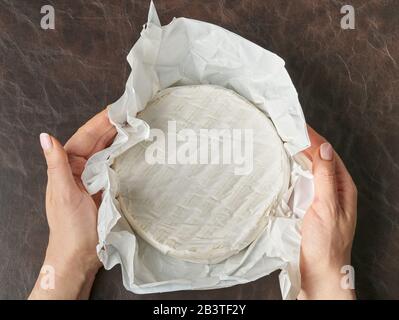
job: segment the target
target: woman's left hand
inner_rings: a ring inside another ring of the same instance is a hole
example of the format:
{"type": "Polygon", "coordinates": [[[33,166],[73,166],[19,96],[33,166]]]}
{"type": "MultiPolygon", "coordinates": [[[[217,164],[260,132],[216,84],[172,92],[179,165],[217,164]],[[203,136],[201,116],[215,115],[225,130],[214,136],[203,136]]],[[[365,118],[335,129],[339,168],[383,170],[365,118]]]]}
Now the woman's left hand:
{"type": "Polygon", "coordinates": [[[45,133],[40,134],[40,140],[47,164],[48,181],[46,193],[46,212],[50,233],[43,270],[47,272],[46,274],[41,273],[29,299],[67,299],[88,298],[94,277],[101,265],[96,253],[96,246],[98,242],[97,225],[98,209],[101,195],[90,196],[85,189],[81,179],[81,175],[88,159],[95,153],[105,148],[112,142],[116,132],[115,128],[109,121],[106,109],[91,119],[76,132],[64,147],[53,137],[45,133]],[[54,287],[42,284],[49,284],[53,279],[54,287]],[[44,277],[55,277],[52,279],[44,277]]]}

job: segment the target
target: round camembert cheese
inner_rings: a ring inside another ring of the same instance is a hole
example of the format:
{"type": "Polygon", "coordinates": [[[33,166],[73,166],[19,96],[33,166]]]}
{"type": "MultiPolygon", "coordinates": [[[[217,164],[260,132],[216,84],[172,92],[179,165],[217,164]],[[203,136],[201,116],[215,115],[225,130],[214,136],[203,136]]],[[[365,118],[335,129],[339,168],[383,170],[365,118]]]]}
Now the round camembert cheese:
{"type": "Polygon", "coordinates": [[[148,124],[152,130],[151,139],[140,142],[117,157],[112,166],[119,179],[119,189],[117,197],[121,211],[131,226],[134,232],[163,253],[189,262],[213,264],[218,263],[247,247],[263,232],[282,196],[288,190],[290,175],[290,162],[282,142],[269,118],[247,100],[230,90],[221,87],[208,85],[170,87],[159,92],[137,116],[148,124]]]}

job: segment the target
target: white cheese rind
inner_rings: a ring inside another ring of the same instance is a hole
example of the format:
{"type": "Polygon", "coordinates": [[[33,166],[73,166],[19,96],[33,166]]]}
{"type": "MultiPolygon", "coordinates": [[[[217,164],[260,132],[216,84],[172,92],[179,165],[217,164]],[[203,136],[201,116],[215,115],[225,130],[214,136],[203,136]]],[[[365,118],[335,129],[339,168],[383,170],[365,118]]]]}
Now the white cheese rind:
{"type": "Polygon", "coordinates": [[[134,146],[115,159],[113,167],[119,178],[120,184],[118,198],[122,212],[134,230],[144,239],[162,252],[176,258],[195,263],[217,263],[235,254],[249,245],[264,229],[273,210],[289,187],[290,163],[282,142],[270,120],[252,104],[234,92],[221,87],[206,85],[173,87],[161,91],[138,116],[154,128],[167,132],[168,120],[176,121],[178,133],[181,129],[188,128],[197,132],[201,129],[253,129],[253,171],[247,175],[234,175],[235,164],[194,164],[190,165],[174,164],[149,164],[145,159],[145,150],[152,142],[148,141],[142,142],[134,146]]]}

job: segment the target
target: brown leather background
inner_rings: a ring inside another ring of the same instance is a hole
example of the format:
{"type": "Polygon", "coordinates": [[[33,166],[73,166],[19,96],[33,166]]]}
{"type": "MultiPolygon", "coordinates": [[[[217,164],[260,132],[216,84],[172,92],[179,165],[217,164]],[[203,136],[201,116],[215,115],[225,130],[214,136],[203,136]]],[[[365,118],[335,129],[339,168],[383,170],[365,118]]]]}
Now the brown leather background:
{"type": "MultiPolygon", "coordinates": [[[[356,284],[359,297],[376,299],[399,298],[399,43],[399,2],[395,0],[340,1],[336,0],[195,0],[155,1],[162,23],[166,24],[175,16],[184,16],[218,24],[278,54],[286,60],[288,70],[297,88],[307,121],[331,142],[346,163],[359,189],[359,206],[358,225],[353,251],[353,263],[356,269],[356,284]],[[356,10],[356,30],[340,29],[340,9],[343,4],[353,4],[356,10]]],[[[81,124],[121,95],[130,70],[126,61],[126,55],[138,37],[147,16],[149,0],[58,0],[0,0],[0,262],[0,299],[26,298],[34,283],[43,259],[48,233],[44,208],[46,173],[38,138],[39,132],[48,131],[64,142],[81,124]],[[56,29],[45,31],[40,28],[40,7],[45,4],[52,4],[56,11],[56,29]]],[[[91,296],[97,299],[203,298],[280,299],[277,273],[252,283],[222,290],[181,292],[141,296],[130,293],[123,289],[119,267],[107,272],[100,271],[91,296]]]]}

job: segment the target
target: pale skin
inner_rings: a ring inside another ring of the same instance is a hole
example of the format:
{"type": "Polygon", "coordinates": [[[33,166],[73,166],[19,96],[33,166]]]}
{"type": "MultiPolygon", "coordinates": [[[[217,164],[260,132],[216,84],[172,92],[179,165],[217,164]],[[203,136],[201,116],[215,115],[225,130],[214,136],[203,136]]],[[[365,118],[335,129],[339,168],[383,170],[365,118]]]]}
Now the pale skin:
{"type": "Polygon", "coordinates": [[[351,252],[356,223],[357,207],[357,189],[351,177],[340,158],[329,143],[312,129],[308,127],[311,143],[311,147],[305,151],[305,155],[312,160],[312,169],[314,177],[314,188],[315,194],[313,202],[304,217],[301,231],[302,235],[300,267],[301,271],[302,288],[298,298],[315,300],[334,299],[344,300],[355,299],[355,291],[341,288],[341,280],[343,276],[341,272],[342,267],[351,265],[351,252]]]}
{"type": "Polygon", "coordinates": [[[48,181],[46,195],[46,211],[50,232],[48,245],[43,266],[51,265],[55,271],[55,282],[54,289],[43,289],[41,285],[44,274],[40,274],[36,283],[28,299],[87,299],[96,274],[101,265],[96,253],[96,246],[98,242],[97,227],[97,216],[100,199],[98,195],[91,197],[85,189],[80,178],[87,160],[93,154],[107,147],[112,141],[116,133],[115,129],[109,122],[106,109],[89,121],[79,129],[63,147],[55,138],[45,134],[41,134],[40,138],[48,169],[48,181]]]}
{"type": "MultiPolygon", "coordinates": [[[[88,299],[95,276],[101,265],[96,253],[96,246],[98,242],[97,227],[97,218],[100,195],[90,196],[85,189],[81,180],[81,175],[88,157],[112,144],[116,131],[109,121],[106,109],[91,119],[76,132],[63,147],[54,137],[41,133],[40,140],[48,169],[48,181],[46,193],[46,213],[50,231],[48,244],[42,270],[48,270],[47,266],[51,266],[55,272],[54,287],[46,286],[48,273],[41,272],[28,299],[88,299]]],[[[342,266],[349,265],[356,220],[356,205],[357,201],[356,188],[342,161],[325,139],[309,128],[312,146],[304,152],[313,163],[313,173],[315,177],[315,198],[303,221],[300,265],[302,281],[302,286],[299,299],[355,299],[353,290],[342,289],[340,285],[342,274],[340,273],[342,266]]]]}

